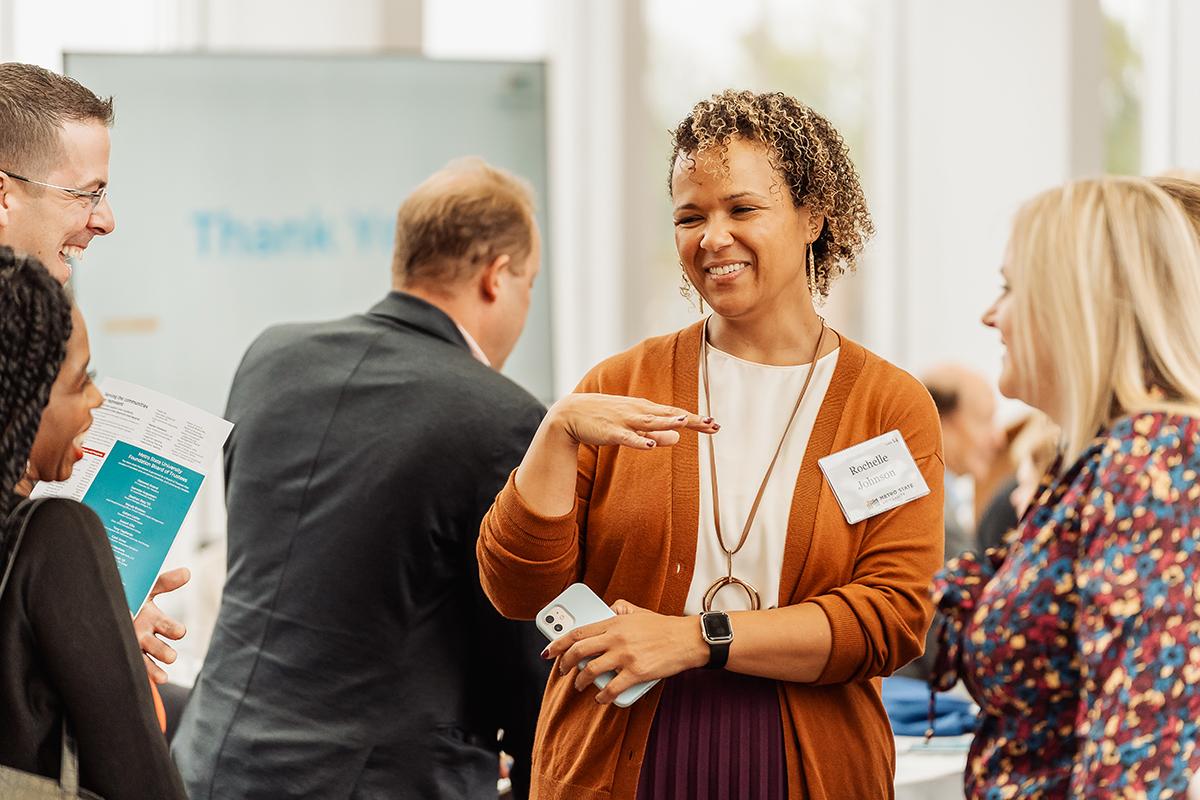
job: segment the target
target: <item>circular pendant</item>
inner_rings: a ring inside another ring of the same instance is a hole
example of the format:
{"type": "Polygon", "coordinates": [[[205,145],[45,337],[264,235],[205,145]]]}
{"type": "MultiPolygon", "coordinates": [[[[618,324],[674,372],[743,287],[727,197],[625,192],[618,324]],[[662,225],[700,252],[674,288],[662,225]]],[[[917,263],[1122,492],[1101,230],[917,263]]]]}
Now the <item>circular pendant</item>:
{"type": "Polygon", "coordinates": [[[757,590],[747,582],[733,576],[723,576],[715,581],[706,592],[703,601],[703,607],[705,611],[711,611],[713,601],[721,589],[732,585],[741,588],[746,594],[750,602],[751,610],[756,611],[760,609],[760,600],[757,590]]]}

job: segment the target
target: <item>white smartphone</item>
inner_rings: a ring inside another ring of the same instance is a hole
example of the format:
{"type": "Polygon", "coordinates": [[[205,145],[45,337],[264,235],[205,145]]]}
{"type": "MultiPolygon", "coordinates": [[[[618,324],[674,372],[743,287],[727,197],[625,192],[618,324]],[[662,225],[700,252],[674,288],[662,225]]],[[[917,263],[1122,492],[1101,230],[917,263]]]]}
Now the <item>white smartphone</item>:
{"type": "MultiPolygon", "coordinates": [[[[610,607],[587,586],[581,582],[570,586],[538,613],[536,624],[540,631],[552,641],[564,635],[573,629],[616,616],[610,607]]],[[[636,684],[626,689],[614,700],[614,704],[622,708],[629,707],[657,683],[656,679],[636,684]]],[[[615,671],[608,671],[596,677],[593,684],[602,690],[615,676],[615,671]]],[[[580,666],[586,665],[591,659],[585,658],[580,661],[580,666]]]]}

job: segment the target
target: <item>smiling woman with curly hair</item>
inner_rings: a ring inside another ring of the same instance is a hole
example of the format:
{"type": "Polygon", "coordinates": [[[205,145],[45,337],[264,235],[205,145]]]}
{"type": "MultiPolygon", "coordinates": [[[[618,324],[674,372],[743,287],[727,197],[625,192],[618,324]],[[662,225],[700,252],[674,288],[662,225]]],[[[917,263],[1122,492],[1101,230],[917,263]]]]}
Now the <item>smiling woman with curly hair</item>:
{"type": "Polygon", "coordinates": [[[676,247],[685,279],[713,310],[706,319],[674,334],[651,339],[600,364],[549,411],[521,465],[485,518],[477,550],[483,587],[502,614],[529,619],[573,582],[585,582],[617,612],[614,618],[569,630],[543,653],[557,662],[546,690],[532,764],[534,795],[543,798],[879,798],[892,796],[895,751],[877,680],[920,654],[931,615],[926,588],[942,560],[942,458],[938,417],[930,396],[915,379],[827,326],[814,307],[840,275],[853,268],[872,226],[855,169],[840,134],[818,113],[787,95],[727,92],[697,104],[675,130],[670,182],[676,247]],[[612,704],[625,689],[656,678],[660,683],[627,709],[612,704]],[[592,681],[608,671],[617,673],[602,691],[592,681]]]}
{"type": "Polygon", "coordinates": [[[769,163],[782,179],[794,204],[824,217],[824,228],[811,244],[813,263],[807,265],[812,275],[810,286],[821,299],[827,298],[832,282],[856,267],[856,260],[874,228],[856,170],[841,136],[823,116],[783,93],[760,94],[727,91],[707,101],[701,101],[673,132],[674,147],[671,155],[668,188],[671,193],[676,161],[681,155],[692,166],[699,151],[718,156],[722,173],[728,170],[728,145],[735,140],[762,143],[769,163]]]}

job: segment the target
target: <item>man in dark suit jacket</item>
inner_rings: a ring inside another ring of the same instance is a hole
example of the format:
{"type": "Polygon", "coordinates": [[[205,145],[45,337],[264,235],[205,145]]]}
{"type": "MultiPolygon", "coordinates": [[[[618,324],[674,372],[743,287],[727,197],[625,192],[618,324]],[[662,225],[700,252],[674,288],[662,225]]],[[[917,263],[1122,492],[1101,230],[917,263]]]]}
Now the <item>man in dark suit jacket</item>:
{"type": "Polygon", "coordinates": [[[418,187],[399,210],[393,291],[366,314],[321,324],[283,325],[268,330],[250,347],[235,377],[226,414],[236,425],[226,452],[229,570],[213,641],[174,742],[174,753],[192,798],[495,798],[499,728],[504,730],[503,747],[516,758],[515,793],[523,797],[536,718],[547,671],[538,655],[545,643],[532,626],[501,619],[481,593],[474,553],[480,520],[533,437],[545,409],[531,395],[498,373],[523,328],[541,255],[530,189],[521,181],[476,159],[454,163],[418,187]]]}

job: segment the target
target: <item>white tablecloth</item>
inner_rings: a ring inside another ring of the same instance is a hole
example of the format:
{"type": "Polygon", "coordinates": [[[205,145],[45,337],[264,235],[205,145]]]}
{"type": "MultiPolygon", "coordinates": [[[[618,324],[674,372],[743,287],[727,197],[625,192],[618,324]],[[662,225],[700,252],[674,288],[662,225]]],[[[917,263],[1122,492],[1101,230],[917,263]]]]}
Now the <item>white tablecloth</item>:
{"type": "Polygon", "coordinates": [[[938,737],[934,739],[935,747],[927,750],[921,745],[923,738],[896,736],[897,764],[895,784],[896,790],[896,800],[963,800],[963,776],[970,737],[938,737]]]}

